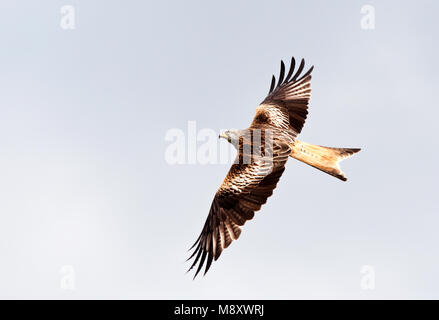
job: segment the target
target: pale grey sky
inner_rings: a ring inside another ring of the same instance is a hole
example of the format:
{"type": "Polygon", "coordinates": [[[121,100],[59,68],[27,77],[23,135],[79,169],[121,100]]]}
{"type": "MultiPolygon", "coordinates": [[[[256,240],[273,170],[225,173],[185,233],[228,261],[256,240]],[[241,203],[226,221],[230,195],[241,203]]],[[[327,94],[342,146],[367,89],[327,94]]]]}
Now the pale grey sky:
{"type": "Polygon", "coordinates": [[[0,298],[164,298],[181,299],[204,298],[356,298],[439,298],[437,168],[438,68],[438,2],[432,1],[196,1],[5,1],[0,2],[0,88],[0,195],[0,298]],[[246,224],[240,239],[227,249],[205,277],[192,281],[192,275],[185,275],[187,250],[201,230],[215,192],[228,170],[228,165],[167,165],[164,156],[167,145],[164,136],[171,127],[186,130],[188,120],[196,120],[198,128],[243,128],[249,125],[256,107],[268,91],[271,74],[278,73],[280,59],[289,60],[292,55],[314,66],[310,112],[300,139],[313,143],[337,147],[361,147],[364,151],[341,164],[349,179],[347,184],[291,159],[274,195],[252,221],[246,224]],[[60,8],[68,3],[76,9],[76,30],[60,29],[60,8]],[[376,22],[375,30],[361,30],[361,7],[366,4],[375,6],[376,22]],[[361,269],[365,264],[375,267],[375,290],[361,290],[361,269]],[[66,274],[63,266],[73,267],[74,290],[62,289],[66,274]]]}

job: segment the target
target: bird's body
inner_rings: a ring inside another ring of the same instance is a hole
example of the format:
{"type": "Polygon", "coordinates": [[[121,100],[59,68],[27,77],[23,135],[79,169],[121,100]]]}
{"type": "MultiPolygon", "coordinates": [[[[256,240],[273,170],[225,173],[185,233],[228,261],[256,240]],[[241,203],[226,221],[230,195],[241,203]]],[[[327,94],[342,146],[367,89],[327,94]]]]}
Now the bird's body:
{"type": "Polygon", "coordinates": [[[308,112],[308,104],[311,92],[310,84],[312,67],[301,77],[304,66],[303,58],[295,73],[295,61],[293,57],[289,71],[285,78],[285,66],[282,61],[278,84],[273,77],[269,93],[262,103],[257,107],[255,116],[249,128],[243,130],[227,131],[219,135],[234,145],[237,150],[237,157],[216,194],[212,203],[208,216],[201,233],[194,245],[195,250],[189,259],[196,258],[189,270],[198,264],[196,276],[206,261],[205,274],[209,269],[213,260],[217,260],[223,250],[239,237],[242,227],[246,221],[253,218],[254,212],[258,211],[272,193],[285,169],[285,165],[289,157],[295,158],[342,180],[347,180],[337,162],[359,151],[361,149],[321,147],[300,141],[297,138],[305,122],[308,112]]]}

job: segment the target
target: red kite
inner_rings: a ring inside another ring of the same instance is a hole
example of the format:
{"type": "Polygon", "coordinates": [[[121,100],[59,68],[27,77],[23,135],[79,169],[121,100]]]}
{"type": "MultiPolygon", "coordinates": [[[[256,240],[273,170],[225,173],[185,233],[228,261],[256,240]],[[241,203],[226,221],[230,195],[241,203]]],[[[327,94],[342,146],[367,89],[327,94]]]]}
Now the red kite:
{"type": "Polygon", "coordinates": [[[224,249],[240,236],[241,230],[246,221],[251,219],[272,194],[284,170],[288,158],[292,157],[344,181],[348,180],[339,167],[339,161],[351,156],[361,150],[357,148],[333,148],[314,145],[297,140],[297,136],[301,131],[307,117],[309,100],[311,95],[311,90],[310,86],[312,67],[302,75],[305,63],[303,58],[295,73],[295,59],[292,58],[289,73],[285,77],[285,65],[282,60],[278,83],[273,75],[269,93],[262,103],[257,107],[255,116],[248,129],[242,130],[230,130],[223,132],[220,136],[234,145],[237,150],[237,156],[235,161],[215,195],[208,216],[201,233],[191,249],[195,248],[189,259],[194,258],[193,264],[188,271],[198,265],[194,279],[206,263],[204,275],[208,271],[213,260],[217,260],[224,249]]]}

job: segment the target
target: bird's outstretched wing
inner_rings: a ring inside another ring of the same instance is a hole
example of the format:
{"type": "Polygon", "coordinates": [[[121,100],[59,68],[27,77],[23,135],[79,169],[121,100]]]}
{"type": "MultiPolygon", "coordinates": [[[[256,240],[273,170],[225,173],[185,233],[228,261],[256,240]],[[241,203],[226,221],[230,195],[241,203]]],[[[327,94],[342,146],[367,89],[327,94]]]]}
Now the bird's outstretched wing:
{"type": "MultiPolygon", "coordinates": [[[[284,170],[284,166],[291,151],[287,143],[275,142],[272,149],[272,159],[267,159],[261,156],[248,164],[236,163],[232,165],[225,179],[219,188],[214,198],[207,218],[201,233],[191,249],[195,249],[189,259],[195,258],[188,272],[198,264],[194,279],[206,263],[204,275],[209,269],[213,260],[217,260],[224,249],[240,236],[241,228],[247,220],[252,219],[255,211],[258,211],[272,193],[276,186],[284,170]]],[[[243,155],[238,154],[237,158],[243,155]]]]}
{"type": "Polygon", "coordinates": [[[302,75],[304,69],[305,63],[303,58],[295,71],[296,62],[293,56],[288,74],[285,77],[285,65],[282,60],[279,77],[276,85],[276,77],[273,74],[269,93],[262,103],[258,106],[256,114],[250,127],[256,128],[268,125],[287,130],[294,139],[301,131],[305,122],[308,112],[308,105],[311,94],[311,87],[310,83],[311,77],[312,67],[302,75]]]}

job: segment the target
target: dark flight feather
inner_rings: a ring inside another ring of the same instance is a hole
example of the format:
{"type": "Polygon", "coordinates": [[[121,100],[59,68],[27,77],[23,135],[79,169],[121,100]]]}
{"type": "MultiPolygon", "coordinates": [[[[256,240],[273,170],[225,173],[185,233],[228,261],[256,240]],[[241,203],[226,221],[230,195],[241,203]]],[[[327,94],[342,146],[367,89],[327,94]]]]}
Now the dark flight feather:
{"type": "Polygon", "coordinates": [[[290,65],[290,68],[287,76],[285,80],[285,82],[289,82],[290,79],[293,74],[295,67],[295,59],[296,58],[292,57],[290,65]]]}
{"type": "Polygon", "coordinates": [[[271,83],[270,87],[269,92],[270,94],[273,90],[276,82],[276,79],[274,75],[273,74],[271,83]]]}
{"type": "Polygon", "coordinates": [[[279,78],[277,87],[278,87],[282,84],[284,77],[285,69],[285,65],[283,61],[281,59],[281,66],[279,78]]]}

